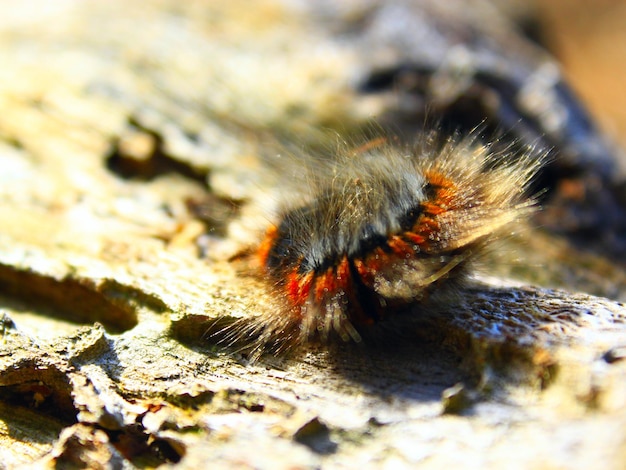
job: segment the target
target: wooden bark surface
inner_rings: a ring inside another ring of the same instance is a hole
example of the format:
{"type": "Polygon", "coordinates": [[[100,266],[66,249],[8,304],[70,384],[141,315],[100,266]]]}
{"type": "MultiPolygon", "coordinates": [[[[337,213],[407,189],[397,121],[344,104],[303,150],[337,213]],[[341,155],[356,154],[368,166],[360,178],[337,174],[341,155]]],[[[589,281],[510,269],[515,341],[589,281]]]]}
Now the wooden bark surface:
{"type": "Polygon", "coordinates": [[[0,307],[0,468],[211,468],[415,468],[624,468],[626,457],[626,307],[617,301],[576,291],[626,298],[623,262],[577,252],[558,236],[528,229],[526,241],[514,247],[527,266],[518,282],[506,281],[511,272],[477,276],[450,312],[418,320],[395,344],[369,348],[342,346],[330,351],[316,348],[293,358],[266,358],[252,364],[216,343],[205,332],[270,307],[266,292],[256,279],[241,274],[231,256],[258,242],[266,223],[257,207],[270,203],[272,181],[259,162],[286,136],[304,146],[328,137],[320,129],[353,130],[382,104],[355,96],[353,82],[368,57],[331,36],[301,3],[266,0],[221,2],[146,0],[140,2],[68,1],[3,3],[0,18],[0,307]],[[190,201],[206,204],[207,220],[200,221],[190,201]]]}

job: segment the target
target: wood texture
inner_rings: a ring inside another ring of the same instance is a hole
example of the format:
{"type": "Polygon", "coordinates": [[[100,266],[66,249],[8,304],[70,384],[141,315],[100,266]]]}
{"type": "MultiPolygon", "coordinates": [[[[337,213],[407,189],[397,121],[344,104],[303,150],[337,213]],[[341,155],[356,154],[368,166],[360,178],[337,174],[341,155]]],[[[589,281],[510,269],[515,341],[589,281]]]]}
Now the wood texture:
{"type": "MultiPolygon", "coordinates": [[[[352,133],[384,104],[355,94],[354,79],[374,58],[338,39],[320,9],[318,18],[298,2],[232,0],[228,2],[146,0],[137,1],[2,2],[0,20],[0,318],[0,468],[8,468],[284,468],[580,468],[622,469],[626,462],[626,308],[618,301],[573,291],[591,292],[616,299],[625,298],[623,263],[576,251],[557,235],[528,229],[525,242],[509,241],[524,266],[478,275],[446,313],[417,317],[388,343],[372,348],[343,346],[327,350],[316,348],[291,358],[265,358],[253,365],[205,334],[272,306],[260,282],[244,274],[232,256],[255,244],[267,224],[259,207],[271,203],[275,180],[261,162],[282,141],[325,147],[332,139],[324,129],[352,133]]],[[[334,19],[355,24],[368,8],[357,2],[334,19]]]]}

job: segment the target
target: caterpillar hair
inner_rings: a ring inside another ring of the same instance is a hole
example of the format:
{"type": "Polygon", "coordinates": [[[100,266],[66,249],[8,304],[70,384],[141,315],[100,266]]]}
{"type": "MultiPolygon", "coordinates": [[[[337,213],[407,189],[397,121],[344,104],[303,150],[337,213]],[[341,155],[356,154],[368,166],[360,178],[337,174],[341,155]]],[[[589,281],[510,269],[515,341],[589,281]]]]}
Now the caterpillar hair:
{"type": "Polygon", "coordinates": [[[286,204],[268,230],[257,251],[258,272],[276,299],[276,308],[249,319],[243,319],[228,328],[224,340],[230,344],[249,343],[244,347],[253,359],[265,352],[276,354],[291,351],[309,342],[360,342],[379,324],[387,322],[402,311],[418,315],[466,277],[472,261],[513,222],[528,215],[536,206],[528,194],[530,182],[541,166],[541,158],[529,151],[518,154],[492,150],[472,137],[451,138],[442,144],[427,135],[414,147],[397,147],[380,138],[357,146],[341,143],[334,158],[320,162],[305,174],[310,196],[294,204],[286,204]]]}

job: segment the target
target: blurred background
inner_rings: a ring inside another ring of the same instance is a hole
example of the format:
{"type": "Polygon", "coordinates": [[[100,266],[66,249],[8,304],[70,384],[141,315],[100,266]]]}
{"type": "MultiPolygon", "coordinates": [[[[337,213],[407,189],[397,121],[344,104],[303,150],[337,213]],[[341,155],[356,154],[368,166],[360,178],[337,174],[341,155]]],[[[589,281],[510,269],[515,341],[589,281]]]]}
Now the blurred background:
{"type": "Polygon", "coordinates": [[[626,0],[600,0],[591,2],[580,0],[523,1],[515,0],[496,0],[496,4],[518,20],[533,35],[557,58],[569,83],[588,107],[594,117],[604,130],[626,149],[626,0]]]}

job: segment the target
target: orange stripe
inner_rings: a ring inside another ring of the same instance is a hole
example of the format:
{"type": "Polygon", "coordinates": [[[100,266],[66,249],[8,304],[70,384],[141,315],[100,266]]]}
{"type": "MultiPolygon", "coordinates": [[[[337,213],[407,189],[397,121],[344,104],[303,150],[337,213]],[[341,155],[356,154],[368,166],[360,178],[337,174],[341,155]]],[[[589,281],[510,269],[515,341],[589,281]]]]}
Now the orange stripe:
{"type": "Polygon", "coordinates": [[[336,278],[338,286],[344,288],[347,286],[350,279],[350,275],[349,264],[348,260],[346,256],[344,256],[338,265],[336,269],[336,278]]]}
{"type": "Polygon", "coordinates": [[[387,243],[394,253],[402,257],[409,257],[415,254],[414,250],[413,250],[412,246],[399,236],[395,235],[392,235],[387,243]]]}
{"type": "Polygon", "coordinates": [[[425,172],[425,176],[430,184],[436,187],[448,189],[454,188],[455,186],[454,182],[443,174],[439,172],[430,170],[425,172]]]}
{"type": "Polygon", "coordinates": [[[334,289],[334,277],[332,268],[328,268],[326,272],[315,277],[315,298],[316,302],[321,302],[326,296],[328,292],[332,292],[334,289]]]}
{"type": "Polygon", "coordinates": [[[278,234],[278,228],[272,224],[267,230],[264,238],[257,250],[257,255],[260,261],[261,265],[265,267],[267,263],[270,252],[277,238],[278,234]]]}
{"type": "Polygon", "coordinates": [[[294,304],[298,306],[303,305],[308,299],[313,277],[313,272],[310,272],[303,276],[294,271],[289,274],[286,286],[287,294],[294,304]]]}
{"type": "Polygon", "coordinates": [[[422,207],[424,211],[432,215],[438,215],[444,212],[446,212],[446,209],[437,204],[438,200],[437,202],[426,202],[421,204],[422,207]]]}
{"type": "Polygon", "coordinates": [[[426,238],[413,232],[405,232],[403,235],[412,242],[418,245],[418,246],[423,244],[426,242],[426,238]]]}

